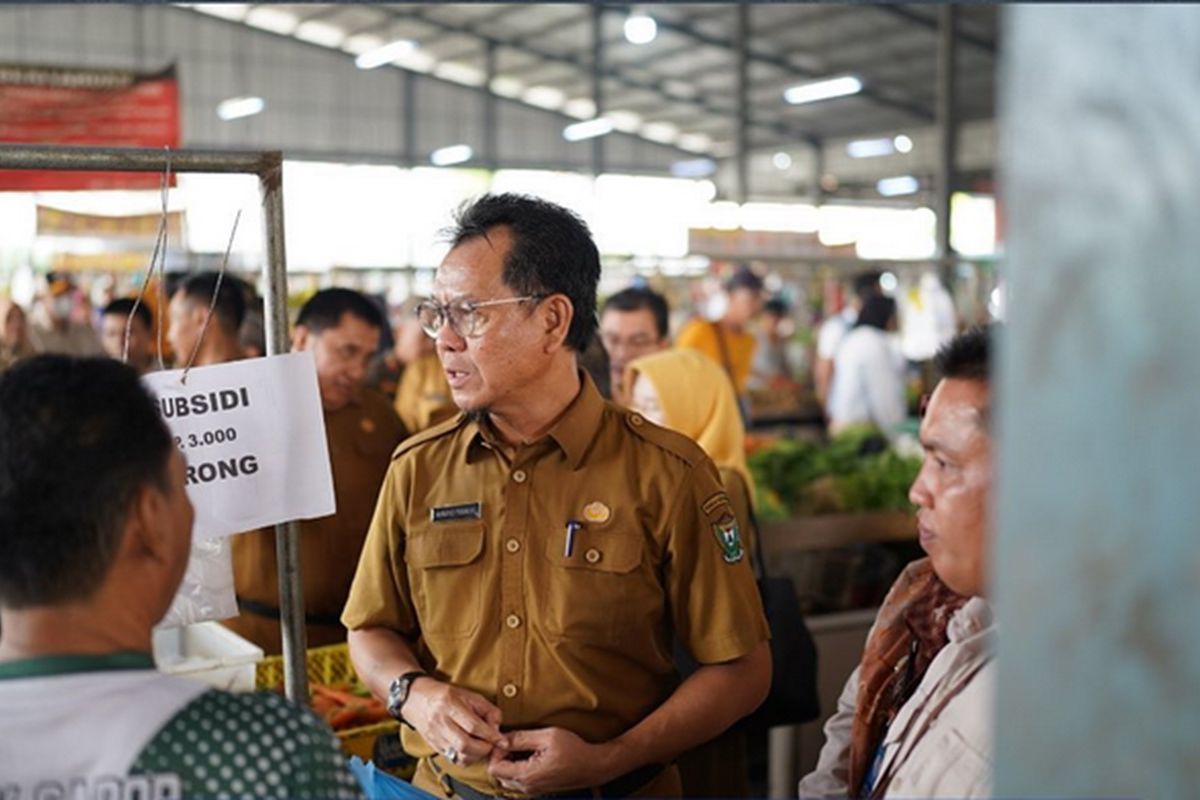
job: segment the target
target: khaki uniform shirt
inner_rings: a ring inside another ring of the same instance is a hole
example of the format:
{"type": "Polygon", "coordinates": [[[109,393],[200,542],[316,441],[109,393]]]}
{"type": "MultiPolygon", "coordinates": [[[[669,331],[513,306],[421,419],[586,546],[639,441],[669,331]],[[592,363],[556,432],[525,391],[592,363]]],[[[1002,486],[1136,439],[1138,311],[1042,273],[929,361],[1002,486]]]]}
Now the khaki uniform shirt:
{"type": "Polygon", "coordinates": [[[91,356],[104,356],[105,352],[97,335],[89,326],[71,321],[61,330],[49,324],[42,325],[32,321],[29,326],[29,338],[34,350],[40,354],[51,353],[82,357],[91,356]]]}
{"type": "Polygon", "coordinates": [[[459,410],[455,404],[439,358],[436,354],[428,354],[406,366],[402,375],[396,392],[395,403],[396,412],[409,431],[415,433],[424,430],[437,423],[456,416],[459,410]]]}
{"type": "MultiPolygon", "coordinates": [[[[583,389],[543,440],[512,449],[498,442],[490,427],[461,415],[401,444],[385,481],[343,619],[349,630],[383,626],[413,641],[422,666],[438,678],[479,693],[501,708],[504,729],[562,726],[591,742],[608,741],[636,725],[672,694],[679,680],[672,662],[673,632],[701,663],[724,662],[748,655],[769,635],[747,556],[738,543],[731,507],[712,462],[695,443],[604,400],[585,375],[583,389]],[[565,529],[572,520],[581,525],[568,554],[565,529]]],[[[497,793],[483,764],[464,769],[438,760],[441,767],[482,792],[497,793]]],[[[414,730],[404,727],[403,742],[410,754],[428,756],[434,752],[414,730]]]]}
{"type": "MultiPolygon", "coordinates": [[[[300,522],[300,551],[305,612],[309,618],[308,631],[309,647],[345,642],[345,629],[337,622],[348,593],[381,484],[396,445],[405,437],[405,431],[385,398],[374,391],[362,391],[361,396],[342,409],[324,415],[337,506],[335,515],[300,522]]],[[[239,598],[278,609],[279,601],[274,528],[241,534],[232,538],[235,585],[239,598]]],[[[240,617],[228,621],[227,626],[262,647],[269,655],[281,652],[280,621],[244,610],[240,617]]]]}

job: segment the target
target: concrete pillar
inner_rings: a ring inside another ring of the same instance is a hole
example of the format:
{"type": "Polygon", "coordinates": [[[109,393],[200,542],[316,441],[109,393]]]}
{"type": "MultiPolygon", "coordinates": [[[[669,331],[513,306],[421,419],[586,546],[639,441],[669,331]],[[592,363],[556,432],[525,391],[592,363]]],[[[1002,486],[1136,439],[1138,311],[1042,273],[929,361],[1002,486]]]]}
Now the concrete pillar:
{"type": "Polygon", "coordinates": [[[1200,367],[1200,13],[1184,6],[1014,6],[1004,8],[1001,96],[1003,192],[1010,221],[1006,260],[1010,292],[998,396],[999,490],[995,583],[1000,637],[995,796],[1187,798],[1197,793],[1200,691],[1200,367]]]}

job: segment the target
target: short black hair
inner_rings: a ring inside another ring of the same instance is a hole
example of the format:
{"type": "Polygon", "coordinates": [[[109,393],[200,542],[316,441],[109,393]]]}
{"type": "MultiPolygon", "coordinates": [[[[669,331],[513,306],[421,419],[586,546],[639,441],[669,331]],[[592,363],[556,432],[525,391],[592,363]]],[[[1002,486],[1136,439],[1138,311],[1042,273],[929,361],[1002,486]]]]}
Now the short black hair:
{"type": "Polygon", "coordinates": [[[763,278],[756,273],[749,267],[745,265],[741,265],[736,269],[734,273],[725,283],[725,290],[732,291],[739,289],[745,289],[750,291],[759,292],[763,290],[765,284],[763,278]]]}
{"type": "Polygon", "coordinates": [[[329,328],[338,327],[344,314],[348,313],[380,331],[386,327],[386,319],[376,304],[362,293],[344,288],[329,288],[317,292],[302,307],[296,322],[297,327],[303,325],[314,333],[319,334],[329,328]]]}
{"type": "Polygon", "coordinates": [[[217,321],[228,336],[237,338],[246,313],[246,297],[247,287],[241,279],[228,273],[221,277],[217,271],[204,271],[184,279],[176,291],[181,292],[190,301],[208,309],[220,278],[220,287],[213,313],[217,321]]]}
{"type": "Polygon", "coordinates": [[[601,310],[601,315],[610,309],[623,312],[631,312],[641,310],[648,310],[653,314],[659,338],[663,339],[668,335],[669,327],[669,306],[664,296],[648,288],[636,287],[629,287],[612,295],[605,300],[601,310]]]}
{"type": "Polygon", "coordinates": [[[893,298],[882,295],[869,296],[865,301],[857,319],[856,326],[867,326],[885,330],[896,314],[896,303],[893,298]]]}
{"type": "Polygon", "coordinates": [[[100,316],[117,315],[127,317],[133,315],[148,329],[152,328],[153,322],[151,313],[145,304],[137,302],[134,298],[121,297],[113,300],[105,306],[100,316]]]}
{"type": "Polygon", "coordinates": [[[168,470],[173,441],[135,369],[111,359],[42,355],[18,363],[0,375],[0,606],[17,609],[84,600],[94,594],[108,574],[121,541],[125,518],[137,491],[147,485],[169,492],[168,470]]]}
{"type": "Polygon", "coordinates": [[[993,337],[998,331],[998,326],[994,324],[986,326],[975,326],[957,335],[939,349],[934,360],[935,371],[943,378],[977,380],[990,384],[991,368],[991,350],[993,337]]]}
{"type": "Polygon", "coordinates": [[[764,303],[763,308],[764,313],[779,317],[786,317],[789,313],[790,307],[786,300],[781,297],[776,296],[769,299],[764,303]]]}
{"type": "Polygon", "coordinates": [[[882,288],[880,282],[882,275],[879,271],[870,271],[861,273],[855,276],[852,283],[855,295],[864,303],[871,297],[881,294],[882,288]]]}
{"type": "Polygon", "coordinates": [[[446,232],[452,248],[477,237],[486,238],[493,229],[503,226],[510,230],[513,242],[504,264],[503,282],[519,295],[537,295],[564,294],[573,306],[573,317],[564,343],[576,353],[583,353],[597,330],[596,293],[601,270],[599,254],[587,225],[576,213],[559,205],[532,196],[514,193],[484,194],[464,203],[455,212],[454,223],[446,232]]]}

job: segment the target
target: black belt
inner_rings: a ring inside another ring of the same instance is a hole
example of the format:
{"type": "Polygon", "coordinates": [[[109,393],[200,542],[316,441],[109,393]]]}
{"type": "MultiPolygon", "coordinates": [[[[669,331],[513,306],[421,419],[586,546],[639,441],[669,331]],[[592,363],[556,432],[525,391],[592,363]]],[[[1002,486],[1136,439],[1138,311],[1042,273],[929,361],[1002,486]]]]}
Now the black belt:
{"type": "MultiPolygon", "coordinates": [[[[652,781],[663,771],[664,767],[658,764],[649,764],[631,771],[599,787],[539,795],[540,800],[552,800],[556,798],[588,798],[592,797],[611,798],[626,798],[652,781]]],[[[485,794],[441,771],[440,778],[456,796],[464,800],[504,800],[501,796],[485,794]]]]}
{"type": "MultiPolygon", "coordinates": [[[[281,620],[281,610],[277,607],[238,597],[237,602],[240,611],[275,620],[281,620]]],[[[304,615],[306,623],[314,625],[336,626],[341,627],[340,618],[334,615],[312,613],[304,615]]]]}

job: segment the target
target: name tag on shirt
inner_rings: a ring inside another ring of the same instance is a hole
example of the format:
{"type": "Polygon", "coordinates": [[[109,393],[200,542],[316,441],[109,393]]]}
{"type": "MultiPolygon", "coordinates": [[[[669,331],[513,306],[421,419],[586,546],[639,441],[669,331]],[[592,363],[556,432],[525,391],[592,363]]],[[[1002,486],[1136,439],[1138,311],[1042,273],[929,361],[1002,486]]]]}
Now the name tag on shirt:
{"type": "Polygon", "coordinates": [[[435,523],[468,520],[477,520],[482,518],[482,503],[474,502],[447,506],[433,507],[430,512],[431,521],[435,523]]]}

